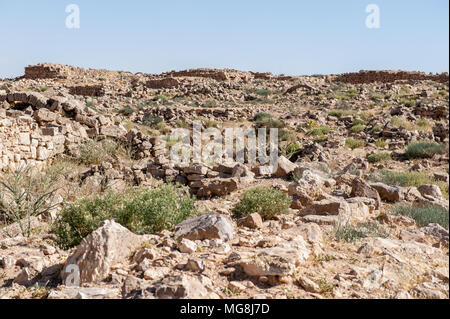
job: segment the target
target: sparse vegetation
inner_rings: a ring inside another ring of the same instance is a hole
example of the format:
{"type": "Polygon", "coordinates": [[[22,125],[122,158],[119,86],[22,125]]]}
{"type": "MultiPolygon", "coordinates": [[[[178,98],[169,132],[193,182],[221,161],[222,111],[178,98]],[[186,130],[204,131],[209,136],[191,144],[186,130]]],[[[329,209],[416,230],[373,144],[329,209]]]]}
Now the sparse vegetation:
{"type": "Polygon", "coordinates": [[[445,146],[437,143],[432,142],[428,142],[422,141],[424,142],[418,142],[410,144],[407,149],[405,153],[405,155],[408,159],[425,158],[430,158],[434,156],[436,154],[443,154],[445,151],[445,146]]]}
{"type": "Polygon", "coordinates": [[[288,214],[291,201],[289,196],[275,189],[264,187],[258,187],[250,190],[246,190],[240,198],[239,203],[233,208],[233,214],[238,217],[242,217],[254,213],[259,213],[264,220],[272,219],[276,216],[282,214],[288,214]]]}
{"type": "Polygon", "coordinates": [[[371,221],[369,222],[361,223],[357,225],[353,225],[349,224],[341,225],[336,226],[335,231],[335,236],[336,240],[340,241],[351,242],[358,240],[362,238],[371,237],[380,237],[385,238],[389,237],[389,233],[376,221],[371,221]]]}
{"type": "Polygon", "coordinates": [[[409,204],[398,204],[393,207],[393,213],[409,217],[415,220],[418,226],[422,227],[434,223],[438,224],[447,229],[449,229],[449,215],[448,211],[441,207],[429,205],[430,206],[416,206],[409,204]]]}
{"type": "Polygon", "coordinates": [[[345,145],[350,148],[353,149],[359,148],[365,146],[365,141],[359,139],[347,138],[345,142],[345,145]]]}
{"type": "Polygon", "coordinates": [[[188,195],[186,189],[170,184],[166,184],[158,188],[150,190],[142,189],[130,190],[121,194],[110,193],[90,199],[82,199],[64,209],[58,219],[53,226],[53,231],[56,236],[56,242],[61,248],[66,249],[73,247],[79,244],[83,238],[99,227],[102,221],[112,219],[126,227],[133,232],[140,234],[151,234],[166,229],[172,230],[174,226],[182,221],[195,212],[194,198],[188,195]]]}
{"type": "Polygon", "coordinates": [[[0,178],[0,218],[8,224],[15,222],[17,223],[23,236],[31,236],[31,227],[32,219],[48,213],[60,204],[54,200],[57,189],[55,181],[44,174],[39,173],[37,170],[30,166],[23,166],[11,171],[0,178]]]}
{"type": "Polygon", "coordinates": [[[391,160],[391,154],[388,152],[377,152],[379,153],[374,153],[368,156],[367,158],[370,163],[376,163],[378,162],[391,160]]]}
{"type": "Polygon", "coordinates": [[[439,186],[444,197],[448,199],[448,184],[442,181],[437,181],[432,177],[425,173],[421,172],[408,171],[400,172],[386,170],[382,170],[372,177],[372,180],[390,185],[405,187],[418,187],[425,184],[434,184],[439,186]]]}

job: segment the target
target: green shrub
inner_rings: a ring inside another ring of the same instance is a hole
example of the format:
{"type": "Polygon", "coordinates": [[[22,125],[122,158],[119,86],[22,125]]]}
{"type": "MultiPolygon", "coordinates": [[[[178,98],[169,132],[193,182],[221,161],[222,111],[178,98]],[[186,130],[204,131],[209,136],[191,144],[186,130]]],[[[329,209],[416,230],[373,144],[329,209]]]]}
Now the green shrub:
{"type": "Polygon", "coordinates": [[[377,139],[379,140],[375,141],[375,145],[380,148],[385,148],[388,144],[385,140],[381,139],[377,139]]]}
{"type": "Polygon", "coordinates": [[[120,114],[128,116],[134,113],[136,111],[133,108],[128,105],[124,107],[120,110],[119,111],[120,114]]]}
{"type": "Polygon", "coordinates": [[[391,154],[388,152],[378,152],[380,153],[375,153],[368,156],[367,158],[370,163],[376,163],[382,161],[386,161],[391,160],[391,154]]]}
{"type": "Polygon", "coordinates": [[[165,184],[159,188],[148,190],[141,189],[132,191],[128,191],[121,194],[109,193],[102,197],[96,197],[92,199],[82,199],[64,209],[52,228],[56,236],[56,242],[61,248],[66,249],[73,247],[79,244],[83,238],[99,227],[103,220],[113,219],[136,234],[151,234],[165,229],[172,230],[174,226],[184,220],[196,210],[194,198],[188,195],[186,189],[170,184],[165,184]]]}
{"type": "Polygon", "coordinates": [[[429,158],[433,157],[435,154],[443,154],[445,151],[445,146],[437,143],[431,142],[414,142],[416,143],[409,144],[405,153],[405,155],[408,159],[425,158],[429,158]]]}
{"type": "Polygon", "coordinates": [[[156,117],[153,116],[149,114],[145,114],[142,119],[142,122],[143,124],[153,128],[156,128],[159,124],[164,122],[164,119],[161,117],[156,116],[156,117]]]}
{"type": "Polygon", "coordinates": [[[370,95],[370,99],[373,101],[377,102],[383,100],[385,96],[383,94],[379,93],[374,93],[370,95]]]}
{"type": "Polygon", "coordinates": [[[449,215],[448,211],[441,207],[435,206],[416,206],[408,204],[398,204],[393,207],[393,212],[400,215],[407,216],[415,220],[418,226],[422,226],[421,227],[429,225],[431,223],[436,223],[449,230],[449,215]]]}
{"type": "Polygon", "coordinates": [[[366,126],[362,124],[358,124],[353,126],[352,127],[350,130],[351,133],[357,133],[363,131],[366,127],[366,126]]]}
{"type": "Polygon", "coordinates": [[[293,156],[293,155],[297,153],[301,150],[301,146],[300,145],[296,143],[292,143],[287,146],[285,152],[287,158],[289,158],[293,156]]]}
{"type": "Polygon", "coordinates": [[[366,143],[365,142],[364,140],[349,138],[347,138],[345,142],[346,146],[352,149],[361,148],[359,147],[364,147],[366,143]]]}
{"type": "Polygon", "coordinates": [[[388,185],[392,185],[404,187],[418,187],[425,184],[435,184],[440,188],[444,198],[448,198],[448,190],[449,184],[443,181],[438,181],[433,178],[425,173],[421,172],[408,171],[400,172],[396,172],[387,170],[383,170],[378,173],[378,176],[371,177],[373,181],[384,183],[388,185]]]}
{"type": "Polygon", "coordinates": [[[400,105],[401,104],[407,107],[411,107],[416,105],[416,101],[411,99],[403,99],[400,101],[400,105]]]}
{"type": "Polygon", "coordinates": [[[377,125],[375,126],[370,130],[373,132],[380,132],[382,128],[382,127],[381,125],[377,125]]]}
{"type": "Polygon", "coordinates": [[[327,126],[319,126],[319,127],[312,129],[306,133],[308,134],[306,135],[319,136],[325,135],[329,134],[330,130],[331,129],[327,126]]]}
{"type": "Polygon", "coordinates": [[[355,226],[348,224],[342,225],[338,225],[335,229],[335,238],[339,241],[352,242],[362,238],[371,237],[380,237],[385,238],[389,237],[389,233],[383,228],[375,221],[371,221],[369,222],[361,223],[355,226]]]}
{"type": "Polygon", "coordinates": [[[31,166],[23,166],[18,168],[14,171],[8,172],[0,178],[0,219],[8,224],[16,222],[18,225],[22,235],[28,237],[32,234],[30,224],[32,219],[41,215],[49,212],[60,204],[54,201],[57,188],[55,185],[56,181],[52,176],[48,176],[40,173],[31,166]]]}
{"type": "Polygon", "coordinates": [[[328,141],[328,136],[322,135],[324,136],[320,136],[314,139],[313,142],[315,143],[319,143],[323,142],[328,141]]]}
{"type": "Polygon", "coordinates": [[[276,189],[265,187],[259,187],[254,189],[246,190],[242,195],[238,204],[233,208],[233,214],[238,217],[242,217],[254,213],[259,213],[264,220],[273,219],[276,215],[285,214],[289,212],[289,208],[291,204],[291,200],[289,196],[276,189]]]}
{"type": "Polygon", "coordinates": [[[79,153],[77,159],[80,163],[88,165],[99,165],[110,157],[113,156],[117,156],[123,149],[120,144],[115,141],[111,139],[105,139],[101,141],[95,140],[88,140],[80,144],[79,149],[79,153]]]}
{"type": "Polygon", "coordinates": [[[201,106],[201,107],[208,108],[213,108],[217,106],[217,104],[216,100],[208,100],[204,102],[201,106]]]}

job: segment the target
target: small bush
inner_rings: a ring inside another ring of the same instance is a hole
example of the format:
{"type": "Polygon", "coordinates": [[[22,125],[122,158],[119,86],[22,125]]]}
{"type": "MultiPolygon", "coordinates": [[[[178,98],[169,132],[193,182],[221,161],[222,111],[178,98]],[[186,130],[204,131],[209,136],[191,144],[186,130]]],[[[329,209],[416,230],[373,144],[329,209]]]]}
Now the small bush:
{"type": "Polygon", "coordinates": [[[421,172],[408,171],[400,172],[396,172],[387,170],[383,170],[378,173],[378,176],[374,176],[372,179],[373,181],[380,182],[384,183],[388,185],[392,185],[404,187],[418,187],[425,184],[435,184],[440,188],[444,198],[448,198],[448,183],[442,181],[438,181],[433,178],[425,173],[421,172]]]}
{"type": "Polygon", "coordinates": [[[174,226],[184,220],[195,211],[195,200],[187,194],[186,189],[170,184],[166,184],[157,189],[128,191],[121,194],[109,193],[102,197],[96,197],[92,199],[82,199],[64,209],[52,228],[56,236],[56,242],[61,248],[66,249],[73,247],[79,244],[83,238],[99,227],[104,220],[113,219],[136,234],[151,234],[165,229],[172,230],[174,226]]]}
{"type": "Polygon", "coordinates": [[[380,148],[385,148],[388,144],[385,140],[381,139],[377,139],[379,140],[375,141],[375,145],[380,148]]]}
{"type": "Polygon", "coordinates": [[[136,111],[133,108],[127,105],[127,106],[124,107],[120,110],[119,111],[120,114],[128,116],[134,113],[136,111]]]}
{"type": "Polygon", "coordinates": [[[386,161],[391,160],[391,156],[389,152],[378,152],[380,153],[375,153],[368,156],[367,158],[370,163],[376,163],[382,161],[386,161]]]}
{"type": "Polygon", "coordinates": [[[350,130],[350,133],[357,133],[363,131],[366,127],[366,126],[362,124],[358,124],[353,126],[352,126],[350,130]]]}
{"type": "Polygon", "coordinates": [[[408,159],[425,158],[430,158],[434,156],[436,154],[443,154],[445,151],[445,146],[443,145],[432,142],[417,142],[409,145],[406,150],[405,155],[408,159]]]}
{"type": "Polygon", "coordinates": [[[208,100],[204,102],[201,106],[201,107],[206,108],[214,108],[218,105],[217,104],[216,100],[208,100]]]}
{"type": "Polygon", "coordinates": [[[233,208],[233,214],[238,217],[242,217],[254,213],[259,213],[264,220],[273,219],[276,215],[285,214],[289,212],[289,208],[291,204],[291,200],[289,196],[275,189],[264,187],[259,187],[245,191],[241,197],[239,203],[233,208]]]}
{"type": "Polygon", "coordinates": [[[307,135],[317,136],[321,136],[329,134],[330,130],[331,129],[327,126],[320,126],[318,127],[313,129],[307,132],[307,135]]]}
{"type": "Polygon", "coordinates": [[[31,229],[30,227],[31,219],[49,212],[60,204],[54,202],[55,194],[57,189],[55,185],[56,180],[38,172],[31,166],[20,167],[14,171],[9,172],[0,178],[0,216],[7,224],[17,222],[23,236],[31,236],[31,229]]]}
{"type": "Polygon", "coordinates": [[[370,130],[373,132],[380,132],[382,130],[382,126],[381,125],[377,125],[375,126],[370,130]]]}
{"type": "Polygon", "coordinates": [[[449,215],[448,211],[441,207],[435,206],[415,206],[408,204],[398,204],[393,207],[393,212],[400,215],[407,216],[415,220],[418,226],[422,226],[421,227],[429,225],[431,223],[436,223],[449,230],[449,215]]]}
{"type": "Polygon", "coordinates": [[[287,146],[285,152],[287,158],[289,158],[296,154],[301,150],[301,146],[300,145],[296,143],[292,143],[287,146]]]}
{"type": "Polygon", "coordinates": [[[80,163],[88,165],[99,165],[110,157],[113,156],[117,156],[123,149],[118,143],[111,139],[105,139],[101,141],[93,140],[88,140],[83,143],[79,145],[79,154],[77,159],[80,163]]]}
{"type": "Polygon", "coordinates": [[[314,139],[313,142],[316,143],[321,143],[327,141],[328,141],[328,136],[322,135],[324,136],[320,136],[314,139]]]}
{"type": "Polygon", "coordinates": [[[364,140],[349,138],[347,138],[345,142],[346,146],[352,149],[361,148],[359,147],[364,147],[366,143],[365,142],[364,140]]]}
{"type": "Polygon", "coordinates": [[[156,116],[156,117],[153,116],[149,114],[145,114],[142,119],[142,123],[152,128],[156,128],[160,123],[164,122],[164,119],[161,117],[156,116]]]}
{"type": "Polygon", "coordinates": [[[362,238],[371,237],[380,237],[385,238],[389,237],[389,233],[383,228],[375,221],[369,221],[371,222],[361,223],[355,226],[349,224],[343,225],[338,225],[335,229],[335,238],[339,241],[352,242],[362,238]]]}

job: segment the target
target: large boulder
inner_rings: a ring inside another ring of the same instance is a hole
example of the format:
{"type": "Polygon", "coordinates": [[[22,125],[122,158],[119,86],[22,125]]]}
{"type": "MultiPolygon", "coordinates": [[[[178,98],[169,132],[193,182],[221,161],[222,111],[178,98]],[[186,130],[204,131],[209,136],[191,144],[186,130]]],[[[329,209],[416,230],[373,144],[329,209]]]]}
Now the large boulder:
{"type": "Polygon", "coordinates": [[[249,258],[245,258],[239,263],[245,273],[249,276],[253,276],[257,277],[262,276],[281,276],[292,275],[297,267],[301,265],[308,257],[310,253],[309,249],[302,245],[302,247],[280,247],[266,248],[260,251],[256,256],[249,258]]]}
{"type": "MultiPolygon", "coordinates": [[[[239,182],[237,178],[213,178],[211,179],[205,179],[197,181],[200,186],[198,189],[196,194],[198,198],[207,198],[215,196],[224,196],[229,194],[237,190],[239,186],[239,182]]],[[[196,186],[197,183],[193,182],[192,181],[191,186],[192,187],[196,186]]]]}
{"type": "Polygon", "coordinates": [[[73,265],[77,266],[79,270],[79,274],[80,284],[97,282],[105,279],[108,275],[110,271],[110,267],[121,262],[130,256],[132,252],[141,246],[143,238],[131,232],[121,225],[111,220],[108,220],[103,222],[99,228],[85,238],[75,250],[75,251],[67,260],[65,269],[62,273],[63,282],[72,272],[73,265]]]}
{"type": "Polygon", "coordinates": [[[175,228],[175,238],[178,239],[186,238],[191,240],[220,239],[226,241],[231,240],[234,235],[234,224],[225,216],[215,212],[210,212],[210,213],[202,215],[198,217],[186,220],[179,224],[175,228]]]}
{"type": "Polygon", "coordinates": [[[349,205],[343,200],[336,198],[329,199],[325,199],[318,201],[313,202],[312,204],[304,209],[300,210],[300,216],[311,215],[319,215],[334,216],[342,214],[348,215],[350,211],[349,205]]]}
{"type": "Polygon", "coordinates": [[[206,299],[217,298],[217,295],[215,293],[211,293],[197,276],[182,275],[180,276],[170,276],[165,278],[159,283],[155,287],[155,297],[159,299],[206,299]]]}
{"type": "Polygon", "coordinates": [[[418,191],[420,192],[422,196],[426,197],[429,196],[436,199],[442,199],[442,193],[440,189],[437,185],[431,184],[426,184],[419,187],[418,186],[418,191]]]}
{"type": "Polygon", "coordinates": [[[388,202],[397,202],[402,201],[404,197],[403,193],[403,189],[400,187],[395,186],[391,186],[381,183],[369,183],[370,187],[374,188],[379,194],[382,200],[384,200],[388,202]]]}
{"type": "Polygon", "coordinates": [[[351,197],[364,197],[374,199],[376,204],[376,209],[380,208],[381,202],[380,195],[376,189],[372,187],[366,182],[360,178],[355,178],[352,182],[352,186],[351,197]]]}
{"type": "Polygon", "coordinates": [[[273,175],[276,177],[286,177],[293,173],[297,166],[297,165],[291,162],[290,160],[283,156],[279,156],[277,164],[278,164],[277,169],[273,175]]]}

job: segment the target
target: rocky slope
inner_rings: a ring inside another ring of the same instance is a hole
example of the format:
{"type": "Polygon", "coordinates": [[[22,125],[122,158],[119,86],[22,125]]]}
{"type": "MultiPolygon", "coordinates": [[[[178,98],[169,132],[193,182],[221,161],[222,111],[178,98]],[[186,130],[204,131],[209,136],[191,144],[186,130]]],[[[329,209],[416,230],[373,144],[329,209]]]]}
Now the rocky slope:
{"type": "Polygon", "coordinates": [[[449,75],[396,71],[365,71],[342,75],[288,76],[230,70],[199,69],[153,74],[92,70],[53,64],[27,66],[24,77],[0,80],[0,181],[7,181],[22,167],[34,167],[59,186],[50,208],[45,214],[27,219],[31,232],[23,232],[23,222],[13,219],[4,206],[0,206],[0,298],[449,298],[448,189],[449,75]],[[67,250],[58,247],[52,227],[63,209],[83,198],[139,187],[151,189],[170,181],[186,185],[195,198],[200,211],[171,230],[136,235],[116,221],[106,220],[77,246],[67,250]],[[266,171],[259,163],[244,164],[233,161],[182,164],[171,161],[168,155],[174,141],[169,136],[172,128],[191,129],[194,120],[201,121],[204,128],[244,128],[277,127],[279,131],[279,166],[276,172],[266,171]],[[265,221],[255,212],[241,219],[231,213],[244,192],[260,186],[276,189],[290,197],[290,212],[265,221]],[[434,215],[424,221],[415,215],[398,213],[399,205],[446,210],[447,216],[438,224],[434,215]],[[415,141],[433,144],[436,150],[419,156],[407,155],[415,141]],[[73,265],[81,271],[74,278],[73,265]]]}

